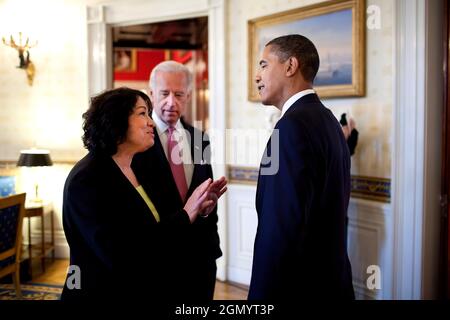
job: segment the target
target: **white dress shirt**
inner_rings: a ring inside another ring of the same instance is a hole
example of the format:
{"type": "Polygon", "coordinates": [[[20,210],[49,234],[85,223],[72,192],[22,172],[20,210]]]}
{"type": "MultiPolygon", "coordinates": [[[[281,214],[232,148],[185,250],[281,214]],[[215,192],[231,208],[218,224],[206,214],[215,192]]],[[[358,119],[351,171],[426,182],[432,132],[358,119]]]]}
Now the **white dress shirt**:
{"type": "MultiPolygon", "coordinates": [[[[194,165],[192,160],[190,144],[186,134],[186,130],[183,126],[180,120],[178,120],[175,126],[175,130],[173,136],[176,140],[182,151],[182,158],[184,170],[185,175],[188,189],[191,183],[194,169],[194,165]]],[[[152,111],[152,118],[155,123],[156,130],[160,139],[163,149],[167,159],[168,159],[168,131],[169,125],[168,125],[160,119],[156,112],[152,111]]]]}
{"type": "Polygon", "coordinates": [[[306,89],[295,94],[288,99],[284,104],[282,108],[282,113],[280,118],[283,117],[283,116],[292,105],[299,99],[309,94],[313,94],[316,92],[312,89],[306,89]]]}

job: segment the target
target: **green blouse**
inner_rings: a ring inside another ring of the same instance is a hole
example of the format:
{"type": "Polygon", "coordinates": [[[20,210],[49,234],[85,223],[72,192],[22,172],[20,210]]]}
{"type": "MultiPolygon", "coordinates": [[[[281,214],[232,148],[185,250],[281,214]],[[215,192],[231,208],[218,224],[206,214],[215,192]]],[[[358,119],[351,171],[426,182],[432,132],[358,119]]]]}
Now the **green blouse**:
{"type": "Polygon", "coordinates": [[[158,212],[153,203],[142,186],[143,185],[139,185],[136,189],[143,199],[147,205],[158,223],[160,222],[160,217],[158,212]]]}

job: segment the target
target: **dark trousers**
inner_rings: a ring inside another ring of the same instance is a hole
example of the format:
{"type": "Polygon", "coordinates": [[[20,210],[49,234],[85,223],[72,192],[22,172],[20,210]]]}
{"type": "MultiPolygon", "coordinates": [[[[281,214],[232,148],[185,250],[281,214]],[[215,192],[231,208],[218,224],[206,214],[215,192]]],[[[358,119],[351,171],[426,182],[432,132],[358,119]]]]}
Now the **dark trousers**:
{"type": "Polygon", "coordinates": [[[198,261],[194,263],[187,262],[189,265],[188,269],[189,271],[187,277],[181,281],[182,285],[179,298],[183,300],[194,301],[209,301],[213,300],[216,278],[217,268],[215,260],[210,260],[206,261],[198,261]]]}

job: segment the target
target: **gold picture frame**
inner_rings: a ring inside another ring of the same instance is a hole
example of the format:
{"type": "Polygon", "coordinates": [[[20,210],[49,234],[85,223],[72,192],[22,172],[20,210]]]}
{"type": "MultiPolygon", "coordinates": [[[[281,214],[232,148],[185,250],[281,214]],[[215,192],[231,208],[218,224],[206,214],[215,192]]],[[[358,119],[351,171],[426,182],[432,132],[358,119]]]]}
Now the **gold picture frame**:
{"type": "Polygon", "coordinates": [[[114,72],[120,72],[133,73],[137,71],[137,50],[130,48],[125,48],[116,47],[114,50],[114,72]]]}
{"type": "Polygon", "coordinates": [[[321,65],[314,83],[314,89],[321,98],[328,98],[358,96],[365,96],[365,0],[334,0],[254,19],[248,21],[248,60],[249,64],[248,77],[248,100],[256,102],[260,101],[255,79],[261,53],[266,43],[276,37],[283,35],[297,33],[308,37],[317,47],[321,61],[321,65]]]}

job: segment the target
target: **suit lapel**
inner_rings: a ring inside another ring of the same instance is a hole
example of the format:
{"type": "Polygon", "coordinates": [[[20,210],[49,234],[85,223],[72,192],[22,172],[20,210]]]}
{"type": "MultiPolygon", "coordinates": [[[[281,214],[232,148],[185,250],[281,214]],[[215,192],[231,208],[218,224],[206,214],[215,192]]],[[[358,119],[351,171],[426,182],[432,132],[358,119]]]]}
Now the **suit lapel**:
{"type": "Polygon", "coordinates": [[[256,199],[255,204],[258,213],[261,210],[258,210],[262,204],[262,201],[264,197],[264,193],[265,181],[266,177],[263,175],[261,175],[261,168],[267,165],[263,165],[263,163],[268,163],[266,159],[271,152],[271,142],[272,136],[271,136],[268,141],[265,148],[260,165],[258,177],[256,196],[255,199],[256,199]]]}
{"type": "MultiPolygon", "coordinates": [[[[187,196],[188,197],[192,194],[195,189],[199,184],[197,180],[198,180],[200,165],[198,162],[198,159],[202,159],[202,146],[197,144],[198,142],[194,137],[195,131],[193,127],[189,125],[182,121],[184,127],[188,133],[188,141],[190,148],[191,156],[194,166],[191,183],[188,187],[188,191],[187,196]]],[[[199,142],[202,142],[201,138],[199,142]]]]}

